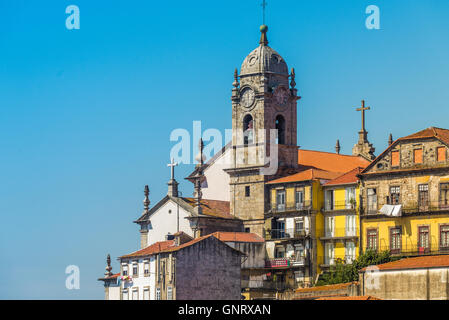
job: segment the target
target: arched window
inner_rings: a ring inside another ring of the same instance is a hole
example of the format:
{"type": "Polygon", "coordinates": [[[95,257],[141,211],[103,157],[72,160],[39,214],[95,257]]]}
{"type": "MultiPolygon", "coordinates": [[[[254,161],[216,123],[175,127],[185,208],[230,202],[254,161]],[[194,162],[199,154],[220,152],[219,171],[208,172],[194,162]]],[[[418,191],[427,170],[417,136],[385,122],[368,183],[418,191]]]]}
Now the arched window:
{"type": "Polygon", "coordinates": [[[276,118],[275,122],[275,126],[277,130],[278,134],[277,144],[285,144],[285,120],[283,116],[282,115],[278,115],[276,118]]]}
{"type": "Polygon", "coordinates": [[[252,144],[253,142],[253,119],[251,115],[246,115],[244,118],[243,123],[244,143],[244,145],[252,144]]]}

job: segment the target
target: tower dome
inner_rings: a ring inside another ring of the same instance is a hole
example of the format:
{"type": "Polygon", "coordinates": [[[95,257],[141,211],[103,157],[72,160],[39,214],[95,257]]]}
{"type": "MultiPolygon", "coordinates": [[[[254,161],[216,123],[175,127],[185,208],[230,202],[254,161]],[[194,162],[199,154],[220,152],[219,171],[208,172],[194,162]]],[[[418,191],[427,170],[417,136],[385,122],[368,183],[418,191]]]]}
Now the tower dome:
{"type": "Polygon", "coordinates": [[[245,59],[242,64],[240,74],[242,76],[254,74],[269,73],[284,75],[288,77],[288,68],[286,63],[284,59],[274,50],[268,46],[268,42],[266,34],[269,28],[265,25],[262,25],[260,28],[261,33],[260,44],[257,48],[252,51],[245,59]]]}

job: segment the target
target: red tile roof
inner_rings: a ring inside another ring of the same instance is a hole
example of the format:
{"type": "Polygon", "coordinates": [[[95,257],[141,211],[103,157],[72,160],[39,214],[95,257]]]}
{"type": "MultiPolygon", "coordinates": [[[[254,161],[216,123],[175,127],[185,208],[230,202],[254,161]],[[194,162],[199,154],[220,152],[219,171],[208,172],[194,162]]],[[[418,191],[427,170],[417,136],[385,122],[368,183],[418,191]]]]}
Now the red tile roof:
{"type": "Polygon", "coordinates": [[[291,175],[268,182],[267,184],[273,184],[293,182],[307,181],[317,179],[331,180],[339,176],[340,174],[341,173],[331,172],[315,169],[309,169],[304,171],[291,175]]]}
{"type": "Polygon", "coordinates": [[[359,179],[358,179],[357,175],[361,173],[362,172],[364,168],[360,167],[358,167],[326,183],[325,186],[337,185],[341,185],[357,183],[359,179]]]}
{"type": "Polygon", "coordinates": [[[397,139],[400,140],[408,140],[424,138],[436,138],[449,145],[449,130],[435,127],[431,127],[426,129],[425,129],[416,133],[397,139]]]}
{"type": "Polygon", "coordinates": [[[306,288],[298,289],[294,292],[300,293],[304,293],[320,291],[331,291],[343,289],[352,285],[356,285],[359,283],[357,282],[351,282],[349,283],[345,283],[330,285],[313,287],[309,288],[306,288]]]}
{"type": "Polygon", "coordinates": [[[342,296],[340,297],[322,297],[315,300],[381,300],[381,299],[371,296],[342,296]]]}
{"type": "MultiPolygon", "coordinates": [[[[445,267],[449,267],[449,255],[441,255],[439,256],[429,256],[410,258],[403,259],[396,261],[378,265],[372,267],[377,267],[380,271],[395,270],[420,269],[430,268],[445,267]]],[[[365,272],[368,268],[365,268],[360,271],[365,272]]]]}
{"type": "Polygon", "coordinates": [[[157,242],[147,247],[132,253],[119,257],[123,259],[130,258],[134,258],[139,257],[146,256],[158,253],[170,247],[174,246],[175,243],[174,240],[169,240],[165,241],[157,242]]]}
{"type": "Polygon", "coordinates": [[[338,172],[342,174],[354,169],[358,167],[364,167],[369,166],[370,162],[363,158],[358,156],[346,155],[317,151],[308,150],[304,150],[300,149],[298,152],[298,163],[301,167],[310,168],[314,168],[323,170],[331,172],[338,172]]]}
{"type": "MultiPolygon", "coordinates": [[[[211,200],[207,199],[202,199],[201,202],[202,210],[203,214],[214,217],[230,219],[235,219],[230,213],[230,201],[211,200]]],[[[196,198],[182,198],[189,206],[196,207],[196,198]]]]}

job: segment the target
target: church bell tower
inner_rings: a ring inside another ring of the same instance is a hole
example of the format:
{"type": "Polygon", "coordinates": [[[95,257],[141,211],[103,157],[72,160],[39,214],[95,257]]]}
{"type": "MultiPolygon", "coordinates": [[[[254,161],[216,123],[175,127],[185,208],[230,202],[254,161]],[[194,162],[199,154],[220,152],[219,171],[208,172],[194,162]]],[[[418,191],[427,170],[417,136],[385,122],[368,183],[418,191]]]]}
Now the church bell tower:
{"type": "Polygon", "coordinates": [[[251,52],[244,60],[239,74],[235,69],[232,96],[232,161],[231,168],[225,170],[230,174],[231,212],[234,216],[245,221],[246,231],[256,232],[263,236],[263,225],[264,213],[268,204],[265,183],[279,176],[288,169],[295,170],[298,165],[297,126],[297,102],[300,98],[296,88],[294,68],[289,72],[285,60],[274,50],[268,46],[267,26],[263,24],[260,28],[261,35],[258,47],[251,52]]]}

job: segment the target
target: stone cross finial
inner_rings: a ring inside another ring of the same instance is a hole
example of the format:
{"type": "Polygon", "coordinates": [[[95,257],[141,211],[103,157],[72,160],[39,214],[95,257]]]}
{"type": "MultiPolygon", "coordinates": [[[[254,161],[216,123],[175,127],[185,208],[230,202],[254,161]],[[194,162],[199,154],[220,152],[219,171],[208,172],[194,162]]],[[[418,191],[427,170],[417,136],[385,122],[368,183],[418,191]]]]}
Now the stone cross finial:
{"type": "Polygon", "coordinates": [[[147,213],[149,210],[150,201],[149,198],[149,189],[148,185],[145,185],[144,192],[145,197],[143,201],[144,207],[144,213],[147,213]]]}
{"type": "Polygon", "coordinates": [[[363,132],[367,131],[365,129],[365,111],[370,110],[370,107],[365,107],[365,100],[362,100],[362,104],[361,108],[356,109],[356,111],[361,111],[362,123],[362,127],[361,131],[363,132]]]}
{"type": "Polygon", "coordinates": [[[337,154],[340,154],[340,151],[341,149],[339,140],[337,140],[335,148],[337,154]]]}
{"type": "Polygon", "coordinates": [[[166,165],[168,166],[166,167],[170,167],[171,169],[171,180],[174,180],[175,179],[174,174],[174,170],[175,166],[178,166],[178,163],[173,161],[175,160],[172,158],[170,163],[166,165]]]}

